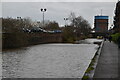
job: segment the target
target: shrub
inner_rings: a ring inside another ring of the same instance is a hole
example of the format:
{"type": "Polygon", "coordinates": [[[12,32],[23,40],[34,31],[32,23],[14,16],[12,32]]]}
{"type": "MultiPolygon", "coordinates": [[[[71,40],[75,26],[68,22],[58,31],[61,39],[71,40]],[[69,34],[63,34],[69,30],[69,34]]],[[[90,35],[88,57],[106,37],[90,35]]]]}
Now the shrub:
{"type": "Polygon", "coordinates": [[[62,34],[63,38],[63,42],[73,43],[75,40],[75,36],[73,31],[73,27],[65,27],[62,34]]]}
{"type": "Polygon", "coordinates": [[[120,38],[120,33],[118,33],[111,35],[112,37],[112,42],[113,40],[116,44],[118,41],[119,36],[120,38]]]}
{"type": "Polygon", "coordinates": [[[83,76],[82,80],[89,80],[89,76],[83,76]]]}
{"type": "Polygon", "coordinates": [[[88,70],[87,68],[86,73],[90,73],[90,70],[91,72],[94,68],[91,66],[92,67],[88,67],[88,70]]]}

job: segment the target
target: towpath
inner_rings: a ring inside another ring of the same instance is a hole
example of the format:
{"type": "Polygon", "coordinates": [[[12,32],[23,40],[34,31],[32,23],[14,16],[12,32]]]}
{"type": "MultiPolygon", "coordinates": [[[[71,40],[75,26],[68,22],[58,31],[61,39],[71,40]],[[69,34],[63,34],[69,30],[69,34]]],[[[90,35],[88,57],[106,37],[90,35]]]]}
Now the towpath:
{"type": "Polygon", "coordinates": [[[98,79],[102,80],[120,80],[120,59],[119,61],[120,57],[120,50],[116,44],[112,42],[110,43],[109,41],[105,41],[102,49],[101,54],[98,61],[98,64],[95,71],[94,78],[96,80],[100,80],[98,79]],[[119,79],[118,78],[119,76],[119,79]]]}

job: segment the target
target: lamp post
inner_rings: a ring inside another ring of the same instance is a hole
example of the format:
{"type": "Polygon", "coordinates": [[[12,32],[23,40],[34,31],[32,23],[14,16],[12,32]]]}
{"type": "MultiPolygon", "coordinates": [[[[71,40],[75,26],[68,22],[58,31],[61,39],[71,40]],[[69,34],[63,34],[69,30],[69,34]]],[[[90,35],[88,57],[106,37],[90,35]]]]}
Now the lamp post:
{"type": "Polygon", "coordinates": [[[43,12],[43,28],[44,26],[44,11],[45,13],[47,9],[45,8],[43,8],[45,9],[41,8],[41,12],[43,12]]]}
{"type": "Polygon", "coordinates": [[[22,18],[21,17],[17,17],[17,22],[16,26],[19,27],[19,30],[22,30],[23,29],[22,20],[22,18]],[[22,28],[22,29],[21,29],[21,28],[22,28]]]}
{"type": "Polygon", "coordinates": [[[64,18],[65,22],[65,26],[66,26],[66,22],[68,19],[69,18],[64,18]]]}

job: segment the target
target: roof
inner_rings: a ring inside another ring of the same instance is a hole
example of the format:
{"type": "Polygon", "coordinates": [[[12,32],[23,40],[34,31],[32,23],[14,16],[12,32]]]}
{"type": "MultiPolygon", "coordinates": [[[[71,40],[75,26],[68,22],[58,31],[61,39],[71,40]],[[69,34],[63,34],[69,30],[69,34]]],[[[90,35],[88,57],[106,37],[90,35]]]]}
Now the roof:
{"type": "Polygon", "coordinates": [[[95,19],[108,19],[108,16],[95,16],[95,19]]]}

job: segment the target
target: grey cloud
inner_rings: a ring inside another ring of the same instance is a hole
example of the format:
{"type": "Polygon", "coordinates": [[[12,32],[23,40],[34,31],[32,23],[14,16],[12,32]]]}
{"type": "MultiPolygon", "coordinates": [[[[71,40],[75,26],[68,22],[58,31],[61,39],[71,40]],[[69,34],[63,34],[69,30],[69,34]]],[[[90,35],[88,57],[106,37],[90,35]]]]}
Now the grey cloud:
{"type": "MultiPolygon", "coordinates": [[[[23,17],[29,16],[30,17],[34,20],[38,20],[42,21],[42,13],[40,12],[40,8],[47,8],[47,12],[45,12],[45,19],[50,20],[54,20],[58,21],[60,25],[64,25],[64,21],[63,19],[64,17],[68,17],[68,15],[69,15],[71,11],[76,13],[76,15],[78,15],[82,16],[87,20],[88,20],[91,25],[95,24],[93,23],[94,19],[93,21],[94,16],[97,16],[95,15],[100,14],[100,9],[103,9],[103,14],[110,16],[110,19],[112,19],[113,15],[114,17],[115,2],[8,2],[6,3],[7,2],[3,3],[3,17],[9,16],[14,17],[20,16],[23,17]]],[[[110,21],[110,25],[112,22],[112,20],[111,20],[110,21]]]]}

